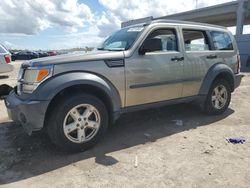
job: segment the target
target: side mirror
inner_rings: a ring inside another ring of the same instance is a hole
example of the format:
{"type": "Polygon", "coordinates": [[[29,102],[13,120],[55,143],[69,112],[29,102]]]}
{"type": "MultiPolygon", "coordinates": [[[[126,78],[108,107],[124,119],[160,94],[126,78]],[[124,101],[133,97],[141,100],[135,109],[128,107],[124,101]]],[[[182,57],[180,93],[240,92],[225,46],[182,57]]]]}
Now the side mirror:
{"type": "Polygon", "coordinates": [[[146,51],[147,52],[162,51],[162,44],[161,39],[156,38],[152,38],[150,39],[146,39],[142,45],[139,49],[139,51],[138,51],[140,55],[145,55],[146,51]]]}

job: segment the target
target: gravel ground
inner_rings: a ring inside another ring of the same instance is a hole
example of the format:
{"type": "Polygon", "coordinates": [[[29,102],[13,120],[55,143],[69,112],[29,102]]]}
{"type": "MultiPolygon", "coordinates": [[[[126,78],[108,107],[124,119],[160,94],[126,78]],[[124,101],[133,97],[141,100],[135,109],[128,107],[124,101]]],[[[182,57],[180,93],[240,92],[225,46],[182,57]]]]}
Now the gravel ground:
{"type": "MultiPolygon", "coordinates": [[[[221,116],[206,116],[189,104],[171,106],[123,115],[116,124],[110,127],[104,139],[95,147],[88,151],[76,154],[68,154],[56,150],[43,132],[27,136],[20,125],[15,124],[8,120],[6,111],[3,101],[0,102],[0,187],[33,187],[37,188],[44,187],[155,187],[214,187],[250,187],[250,114],[249,110],[250,100],[250,74],[246,74],[240,87],[233,94],[230,108],[221,116]],[[234,145],[226,142],[226,137],[244,136],[247,141],[243,144],[234,145]]],[[[17,72],[20,62],[14,62],[16,69],[6,78],[2,76],[0,82],[15,85],[17,72]]]]}

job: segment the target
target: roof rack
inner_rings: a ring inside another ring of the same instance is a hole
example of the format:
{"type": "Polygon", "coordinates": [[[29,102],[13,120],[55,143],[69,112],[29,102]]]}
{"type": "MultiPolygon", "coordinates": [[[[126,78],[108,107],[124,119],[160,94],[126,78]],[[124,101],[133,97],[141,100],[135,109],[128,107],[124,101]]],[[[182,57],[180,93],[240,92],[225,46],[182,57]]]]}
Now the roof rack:
{"type": "Polygon", "coordinates": [[[143,23],[145,24],[149,23],[148,24],[152,22],[154,20],[153,16],[149,16],[151,17],[140,18],[140,19],[131,20],[124,22],[121,23],[121,28],[122,28],[134,25],[143,24],[143,23]]]}
{"type": "Polygon", "coordinates": [[[214,27],[221,28],[225,29],[225,27],[217,25],[210,24],[197,22],[186,21],[178,20],[172,20],[168,19],[156,18],[157,19],[152,19],[154,20],[150,23],[166,23],[181,24],[187,24],[191,25],[204,26],[214,27]]]}
{"type": "Polygon", "coordinates": [[[210,24],[197,22],[186,21],[178,20],[165,19],[159,18],[153,18],[152,16],[150,17],[142,18],[134,20],[130,20],[126,22],[122,22],[121,27],[122,28],[126,27],[139,25],[146,24],[148,25],[154,23],[166,23],[181,24],[203,26],[213,27],[225,29],[225,27],[217,25],[210,24]]]}

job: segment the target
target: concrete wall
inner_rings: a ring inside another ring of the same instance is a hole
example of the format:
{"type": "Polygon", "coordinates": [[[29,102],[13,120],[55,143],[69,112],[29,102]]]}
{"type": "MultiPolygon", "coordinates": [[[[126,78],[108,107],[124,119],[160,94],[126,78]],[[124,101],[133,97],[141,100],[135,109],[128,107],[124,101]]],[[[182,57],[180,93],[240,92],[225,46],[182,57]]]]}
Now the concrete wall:
{"type": "Polygon", "coordinates": [[[249,72],[250,70],[250,34],[244,34],[246,35],[241,35],[235,36],[238,46],[240,54],[241,60],[241,71],[245,72],[249,72]]]}

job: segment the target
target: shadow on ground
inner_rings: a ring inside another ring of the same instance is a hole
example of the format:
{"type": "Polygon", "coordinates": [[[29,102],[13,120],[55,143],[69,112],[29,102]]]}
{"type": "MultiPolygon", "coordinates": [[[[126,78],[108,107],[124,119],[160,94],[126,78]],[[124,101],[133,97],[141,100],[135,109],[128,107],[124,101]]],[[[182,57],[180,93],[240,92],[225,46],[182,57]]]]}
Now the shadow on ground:
{"type": "Polygon", "coordinates": [[[108,153],[125,149],[150,142],[155,142],[159,139],[184,131],[196,128],[200,126],[205,126],[223,119],[235,112],[231,109],[228,109],[223,115],[217,116],[208,116],[203,114],[191,105],[187,104],[181,105],[170,106],[157,109],[131,113],[124,115],[117,121],[115,125],[111,126],[103,139],[92,149],[85,152],[74,154],[63,153],[55,149],[55,148],[50,142],[45,134],[37,133],[30,137],[26,135],[21,127],[10,122],[2,123],[0,125],[0,184],[5,184],[15,182],[45,173],[66,166],[75,162],[94,157],[96,163],[107,166],[119,163],[118,160],[108,155],[108,153]],[[178,126],[171,120],[183,120],[183,126],[178,126]],[[12,175],[14,171],[16,175],[12,175]]]}

